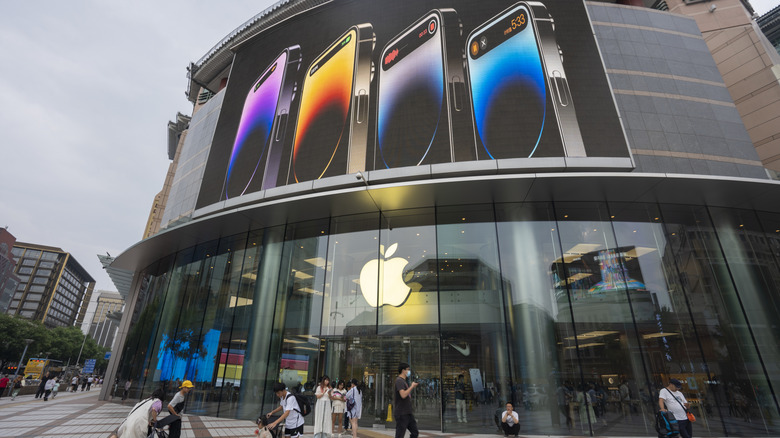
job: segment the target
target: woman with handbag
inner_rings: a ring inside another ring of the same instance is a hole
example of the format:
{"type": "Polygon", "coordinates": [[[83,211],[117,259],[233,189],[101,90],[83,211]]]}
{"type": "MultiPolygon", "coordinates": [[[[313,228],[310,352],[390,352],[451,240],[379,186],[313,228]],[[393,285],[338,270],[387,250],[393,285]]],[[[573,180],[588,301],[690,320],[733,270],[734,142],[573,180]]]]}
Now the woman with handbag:
{"type": "Polygon", "coordinates": [[[670,379],[668,386],[662,389],[659,393],[659,407],[662,412],[670,411],[678,423],[681,438],[692,438],[692,422],[696,420],[692,413],[688,412],[689,404],[684,396],[680,391],[682,384],[678,379],[670,379]]]}

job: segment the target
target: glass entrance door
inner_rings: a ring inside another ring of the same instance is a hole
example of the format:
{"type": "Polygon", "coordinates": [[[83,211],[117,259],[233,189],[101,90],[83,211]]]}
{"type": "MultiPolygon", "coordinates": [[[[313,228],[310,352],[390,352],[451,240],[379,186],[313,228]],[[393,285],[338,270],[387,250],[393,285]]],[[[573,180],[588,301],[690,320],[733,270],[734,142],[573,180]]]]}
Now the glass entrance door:
{"type": "Polygon", "coordinates": [[[393,390],[400,362],[410,363],[412,370],[412,379],[420,384],[412,394],[415,417],[420,429],[441,430],[441,415],[440,348],[438,338],[428,337],[341,337],[335,338],[323,339],[324,368],[319,374],[328,374],[333,381],[357,379],[363,386],[363,408],[360,427],[374,427],[374,425],[384,425],[388,428],[394,428],[395,424],[388,412],[393,400],[393,390]]]}

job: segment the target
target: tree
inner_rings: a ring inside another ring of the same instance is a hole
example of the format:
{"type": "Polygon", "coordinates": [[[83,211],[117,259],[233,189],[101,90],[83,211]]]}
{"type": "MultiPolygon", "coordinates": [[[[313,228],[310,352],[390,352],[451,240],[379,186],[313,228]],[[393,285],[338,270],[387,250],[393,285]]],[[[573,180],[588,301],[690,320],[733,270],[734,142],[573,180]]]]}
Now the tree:
{"type": "Polygon", "coordinates": [[[10,365],[17,365],[26,346],[25,339],[34,339],[28,349],[27,358],[40,351],[44,351],[48,345],[48,331],[39,321],[32,321],[17,317],[5,314],[0,314],[0,334],[2,334],[0,341],[0,358],[2,369],[10,365]]]}
{"type": "Polygon", "coordinates": [[[96,370],[104,370],[108,362],[103,358],[110,349],[98,345],[95,340],[88,336],[85,342],[85,336],[79,328],[71,326],[49,329],[39,322],[5,314],[0,314],[0,358],[0,369],[17,364],[25,347],[24,339],[34,339],[27,351],[24,366],[27,359],[38,356],[39,352],[48,352],[48,358],[74,364],[84,343],[80,361],[83,365],[85,359],[97,359],[96,370]]]}

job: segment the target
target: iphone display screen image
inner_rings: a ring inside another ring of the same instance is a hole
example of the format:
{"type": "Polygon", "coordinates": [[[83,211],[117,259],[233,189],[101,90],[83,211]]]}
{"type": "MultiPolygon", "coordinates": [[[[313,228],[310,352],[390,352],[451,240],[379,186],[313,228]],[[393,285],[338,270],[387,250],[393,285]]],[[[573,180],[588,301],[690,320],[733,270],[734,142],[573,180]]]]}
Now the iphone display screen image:
{"type": "Polygon", "coordinates": [[[563,147],[540,50],[540,44],[529,8],[525,4],[519,3],[495,17],[472,32],[467,41],[467,57],[478,157],[483,159],[564,156],[563,147]]]}
{"type": "MultiPolygon", "coordinates": [[[[323,177],[347,173],[351,147],[360,147],[352,143],[353,96],[359,61],[360,28],[353,27],[340,37],[312,63],[305,75],[293,146],[289,182],[293,183],[318,179],[323,177]]],[[[367,99],[367,84],[363,91],[367,99]]],[[[365,149],[365,139],[361,145],[365,149]]]]}
{"type": "Polygon", "coordinates": [[[446,93],[445,66],[441,20],[438,13],[434,12],[427,15],[389,42],[381,53],[380,60],[377,125],[377,168],[390,168],[452,161],[451,144],[446,93]]]}
{"type": "Polygon", "coordinates": [[[260,189],[272,140],[272,133],[284,77],[285,67],[289,56],[288,51],[283,51],[268,67],[250,89],[245,101],[235,139],[227,167],[223,193],[224,199],[229,199],[260,189]]]}

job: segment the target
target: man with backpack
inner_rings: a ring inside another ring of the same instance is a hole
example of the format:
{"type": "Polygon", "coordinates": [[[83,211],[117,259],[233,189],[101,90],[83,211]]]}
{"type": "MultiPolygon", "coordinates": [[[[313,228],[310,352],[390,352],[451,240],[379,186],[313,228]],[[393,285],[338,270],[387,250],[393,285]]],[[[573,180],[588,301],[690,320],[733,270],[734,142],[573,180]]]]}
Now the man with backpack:
{"type": "Polygon", "coordinates": [[[276,396],[280,398],[280,406],[265,415],[270,418],[272,415],[281,410],[283,413],[278,419],[269,425],[269,429],[274,430],[283,420],[285,425],[284,436],[294,438],[300,437],[303,433],[304,423],[304,416],[310,412],[310,406],[307,407],[308,403],[299,403],[298,400],[302,398],[288,392],[286,386],[280,382],[276,382],[273,386],[273,390],[276,396]]]}

